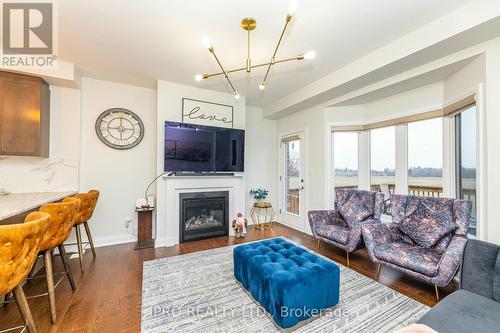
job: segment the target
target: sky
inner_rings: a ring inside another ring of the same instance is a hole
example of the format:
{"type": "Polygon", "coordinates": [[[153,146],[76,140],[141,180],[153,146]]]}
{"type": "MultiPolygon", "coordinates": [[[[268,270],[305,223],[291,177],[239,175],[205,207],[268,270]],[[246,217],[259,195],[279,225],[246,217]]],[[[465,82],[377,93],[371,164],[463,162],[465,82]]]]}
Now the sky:
{"type": "MultiPolygon", "coordinates": [[[[408,167],[423,167],[442,168],[443,163],[442,118],[435,118],[427,120],[415,122],[408,124],[408,167]]],[[[389,127],[371,130],[371,166],[372,170],[395,169],[395,127],[389,127]]],[[[338,132],[334,134],[334,158],[335,168],[342,169],[346,168],[351,169],[357,169],[358,161],[358,146],[357,133],[349,132],[338,132]]],[[[462,150],[463,166],[468,168],[475,167],[476,156],[475,155],[476,146],[475,133],[475,116],[474,107],[473,109],[462,112],[462,131],[463,135],[462,146],[462,150]]]]}

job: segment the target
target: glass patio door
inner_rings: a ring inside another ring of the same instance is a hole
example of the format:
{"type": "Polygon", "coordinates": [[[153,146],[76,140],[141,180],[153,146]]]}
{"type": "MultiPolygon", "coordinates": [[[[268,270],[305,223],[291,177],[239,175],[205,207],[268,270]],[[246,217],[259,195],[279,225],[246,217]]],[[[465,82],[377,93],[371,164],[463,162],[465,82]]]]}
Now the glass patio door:
{"type": "Polygon", "coordinates": [[[281,182],[282,194],[281,221],[297,229],[304,230],[305,225],[304,220],[305,211],[304,196],[305,183],[304,178],[305,167],[304,166],[304,144],[303,135],[295,135],[292,137],[282,139],[282,158],[283,164],[281,182]]]}

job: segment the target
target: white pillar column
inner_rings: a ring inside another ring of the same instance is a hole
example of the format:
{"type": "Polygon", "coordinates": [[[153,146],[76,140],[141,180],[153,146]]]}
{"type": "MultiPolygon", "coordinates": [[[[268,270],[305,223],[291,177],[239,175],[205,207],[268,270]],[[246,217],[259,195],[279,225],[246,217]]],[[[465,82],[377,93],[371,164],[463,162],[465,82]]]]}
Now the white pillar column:
{"type": "Polygon", "coordinates": [[[370,190],[370,132],[368,131],[358,132],[358,188],[361,190],[370,190]]]}
{"type": "Polygon", "coordinates": [[[407,124],[403,125],[399,125],[395,127],[395,169],[395,193],[400,194],[408,194],[408,145],[407,124]]]}

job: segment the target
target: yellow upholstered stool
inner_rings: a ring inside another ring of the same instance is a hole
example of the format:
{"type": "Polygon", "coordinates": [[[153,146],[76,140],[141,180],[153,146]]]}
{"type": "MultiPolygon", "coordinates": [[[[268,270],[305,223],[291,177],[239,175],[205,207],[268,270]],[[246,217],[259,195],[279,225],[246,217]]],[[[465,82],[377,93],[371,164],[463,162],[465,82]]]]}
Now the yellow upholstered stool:
{"type": "Polygon", "coordinates": [[[21,285],[34,265],[44,235],[48,229],[50,216],[46,213],[42,212],[32,212],[26,218],[24,224],[17,224],[0,226],[0,295],[4,295],[12,291],[26,327],[30,333],[36,333],[36,328],[28,304],[21,285]]]}
{"type": "Polygon", "coordinates": [[[91,190],[87,193],[81,193],[77,194],[72,197],[64,199],[64,201],[70,200],[72,198],[77,198],[81,201],[78,215],[79,215],[75,222],[74,226],[76,231],[77,241],[81,271],[83,274],[84,270],[84,260],[83,243],[80,229],[80,225],[83,224],[85,228],[87,236],[94,258],[96,257],[95,247],[94,246],[93,241],[88,222],[92,216],[96,206],[99,195],[99,191],[95,190],[91,190]]]}
{"type": "MultiPolygon", "coordinates": [[[[71,286],[74,292],[76,288],[68,263],[63,243],[69,236],[72,228],[78,216],[78,211],[80,204],[80,200],[76,198],[69,198],[63,202],[46,204],[40,208],[40,211],[50,215],[50,222],[49,227],[42,240],[39,254],[43,255],[48,294],[52,323],[56,323],[56,312],[55,301],[54,282],[52,266],[52,253],[56,246],[59,250],[65,272],[64,273],[68,278],[71,286]]],[[[63,279],[61,278],[56,285],[63,279]]]]}

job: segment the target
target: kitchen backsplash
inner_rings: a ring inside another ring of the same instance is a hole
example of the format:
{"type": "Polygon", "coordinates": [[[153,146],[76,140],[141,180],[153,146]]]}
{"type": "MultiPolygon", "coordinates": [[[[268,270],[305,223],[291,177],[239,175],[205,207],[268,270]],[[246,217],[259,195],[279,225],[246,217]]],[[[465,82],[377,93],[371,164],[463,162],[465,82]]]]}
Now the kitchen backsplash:
{"type": "Polygon", "coordinates": [[[4,189],[9,192],[35,192],[58,191],[67,191],[78,190],[79,172],[79,160],[70,158],[46,158],[24,157],[6,157],[0,157],[0,190],[4,189]]]}

